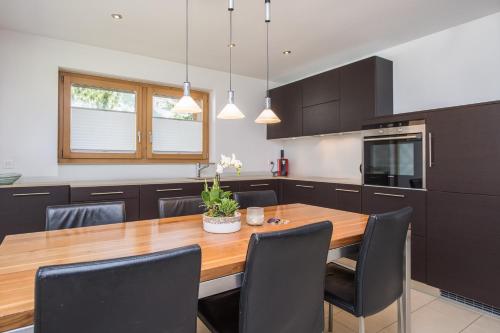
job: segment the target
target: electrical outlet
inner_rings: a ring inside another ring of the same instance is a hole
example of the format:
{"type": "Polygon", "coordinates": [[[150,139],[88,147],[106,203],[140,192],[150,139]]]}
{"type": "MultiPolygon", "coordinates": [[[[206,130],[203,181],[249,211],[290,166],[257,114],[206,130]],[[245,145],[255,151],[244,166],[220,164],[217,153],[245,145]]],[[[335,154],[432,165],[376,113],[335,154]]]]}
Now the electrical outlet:
{"type": "Polygon", "coordinates": [[[14,161],[12,160],[4,160],[3,163],[3,168],[6,169],[14,169],[14,161]]]}

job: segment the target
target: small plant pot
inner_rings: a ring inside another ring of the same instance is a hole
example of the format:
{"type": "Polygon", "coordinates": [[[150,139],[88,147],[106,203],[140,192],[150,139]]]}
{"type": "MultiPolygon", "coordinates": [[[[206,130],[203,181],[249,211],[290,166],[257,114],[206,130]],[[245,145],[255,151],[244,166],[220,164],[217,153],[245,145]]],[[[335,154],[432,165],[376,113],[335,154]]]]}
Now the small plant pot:
{"type": "Polygon", "coordinates": [[[234,216],[230,217],[210,217],[204,214],[203,215],[203,227],[206,232],[213,233],[219,233],[221,234],[237,232],[241,229],[241,214],[237,211],[234,216]]]}

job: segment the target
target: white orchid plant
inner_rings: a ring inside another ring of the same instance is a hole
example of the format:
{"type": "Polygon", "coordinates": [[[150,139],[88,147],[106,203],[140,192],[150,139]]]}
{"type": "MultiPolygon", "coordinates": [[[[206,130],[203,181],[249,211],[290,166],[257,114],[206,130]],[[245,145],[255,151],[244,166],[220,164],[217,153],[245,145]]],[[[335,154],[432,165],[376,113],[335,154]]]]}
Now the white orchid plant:
{"type": "Polygon", "coordinates": [[[241,170],[242,166],[243,166],[241,161],[237,159],[236,158],[235,154],[233,153],[231,157],[221,154],[221,158],[216,168],[216,175],[219,179],[220,181],[220,177],[226,168],[232,167],[236,169],[237,175],[240,175],[241,170]]]}
{"type": "Polygon", "coordinates": [[[231,192],[222,190],[220,187],[220,178],[225,168],[234,167],[239,175],[242,167],[242,162],[236,159],[235,154],[230,157],[221,154],[221,161],[217,164],[216,175],[213,184],[210,188],[206,180],[205,181],[205,185],[201,195],[206,212],[206,215],[213,217],[233,217],[239,206],[235,200],[231,198],[231,192]]]}

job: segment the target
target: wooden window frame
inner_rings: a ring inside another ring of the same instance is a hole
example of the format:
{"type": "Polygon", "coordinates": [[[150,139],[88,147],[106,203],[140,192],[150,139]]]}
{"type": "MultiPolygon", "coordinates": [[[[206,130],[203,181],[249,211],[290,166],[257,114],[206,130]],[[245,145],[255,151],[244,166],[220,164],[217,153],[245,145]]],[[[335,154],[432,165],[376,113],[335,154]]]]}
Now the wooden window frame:
{"type": "Polygon", "coordinates": [[[193,160],[207,162],[208,160],[208,152],[209,148],[208,143],[209,140],[208,135],[208,124],[209,120],[208,116],[208,95],[209,94],[197,91],[191,91],[191,96],[196,100],[202,100],[203,106],[203,111],[201,115],[203,124],[202,127],[203,132],[202,135],[202,152],[199,154],[178,154],[158,153],[154,153],[151,140],[152,136],[153,106],[152,108],[153,96],[177,97],[180,98],[183,96],[183,90],[178,88],[155,86],[148,86],[146,96],[146,125],[148,136],[148,140],[146,155],[149,160],[153,159],[156,160],[168,160],[172,159],[179,160],[193,160]]]}
{"type": "Polygon", "coordinates": [[[151,139],[152,135],[152,96],[157,95],[181,97],[183,93],[182,88],[163,86],[77,73],[64,71],[59,71],[59,106],[58,129],[58,164],[116,164],[193,163],[197,162],[207,163],[209,159],[209,93],[191,90],[192,97],[203,101],[202,126],[203,130],[202,139],[202,154],[158,154],[153,152],[151,139]],[[134,92],[136,93],[136,113],[137,117],[136,124],[136,153],[122,153],[72,152],[70,148],[71,132],[71,87],[73,83],[85,86],[134,92]]]}

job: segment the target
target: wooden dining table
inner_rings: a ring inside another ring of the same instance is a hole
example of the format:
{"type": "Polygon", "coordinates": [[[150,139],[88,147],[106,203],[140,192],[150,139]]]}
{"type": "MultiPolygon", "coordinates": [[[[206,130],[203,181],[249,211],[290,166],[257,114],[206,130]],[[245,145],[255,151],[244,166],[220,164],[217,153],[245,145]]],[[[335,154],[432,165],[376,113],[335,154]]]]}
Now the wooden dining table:
{"type": "MultiPolygon", "coordinates": [[[[242,227],[240,231],[229,234],[213,234],[203,231],[201,215],[194,215],[61,230],[12,235],[6,237],[0,247],[0,332],[33,333],[35,275],[38,268],[44,266],[93,261],[146,254],[198,243],[202,252],[201,277],[199,293],[200,298],[236,288],[241,285],[249,240],[253,233],[269,232],[293,228],[325,220],[333,222],[333,231],[328,258],[328,262],[337,259],[357,250],[362,238],[368,219],[366,215],[302,204],[290,204],[265,207],[265,221],[272,217],[276,217],[288,223],[278,225],[266,223],[261,226],[250,226],[245,223],[246,215],[245,210],[241,210],[242,227]]],[[[406,275],[403,302],[403,317],[398,319],[400,332],[410,333],[409,312],[409,260],[405,260],[406,275]]],[[[409,242],[407,242],[406,258],[409,258],[409,242]]]]}

